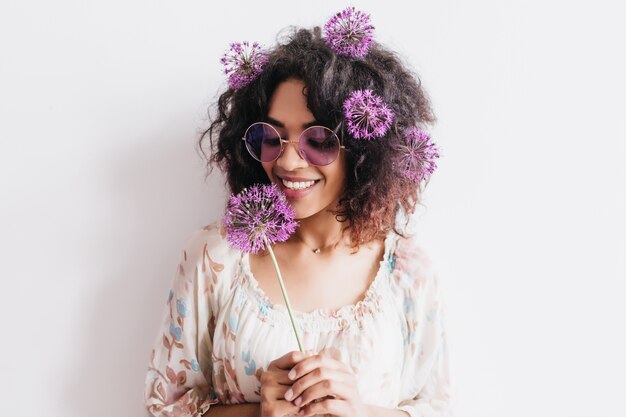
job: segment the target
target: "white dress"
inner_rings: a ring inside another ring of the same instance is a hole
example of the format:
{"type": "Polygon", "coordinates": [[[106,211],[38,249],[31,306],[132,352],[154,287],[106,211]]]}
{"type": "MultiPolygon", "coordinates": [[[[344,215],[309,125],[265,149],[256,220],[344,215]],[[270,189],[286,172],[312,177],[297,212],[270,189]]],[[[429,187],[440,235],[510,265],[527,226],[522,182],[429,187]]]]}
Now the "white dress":
{"type": "MultiPolygon", "coordinates": [[[[274,359],[298,348],[286,307],[282,304],[272,305],[250,272],[248,255],[229,247],[221,224],[214,223],[196,231],[183,249],[162,318],[162,322],[150,358],[145,383],[145,404],[148,416],[166,416],[195,417],[204,414],[212,404],[234,404],[246,402],[260,402],[260,375],[274,359]]],[[[437,276],[426,253],[409,238],[403,238],[390,231],[385,241],[385,254],[375,278],[360,301],[337,310],[321,309],[310,312],[293,311],[303,348],[327,353],[351,367],[357,376],[359,392],[364,403],[403,410],[411,416],[452,416],[449,357],[446,345],[444,309],[437,276]]]]}

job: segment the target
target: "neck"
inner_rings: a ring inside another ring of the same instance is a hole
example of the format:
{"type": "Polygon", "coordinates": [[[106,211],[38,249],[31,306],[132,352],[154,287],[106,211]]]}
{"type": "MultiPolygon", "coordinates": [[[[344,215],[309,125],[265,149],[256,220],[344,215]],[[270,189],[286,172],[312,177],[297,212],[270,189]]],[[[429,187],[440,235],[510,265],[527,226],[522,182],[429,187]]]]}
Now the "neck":
{"type": "Polygon", "coordinates": [[[338,242],[341,238],[341,232],[345,225],[337,220],[333,214],[327,211],[324,211],[308,218],[299,220],[299,227],[293,235],[298,239],[304,242],[310,249],[319,248],[323,248],[338,242]]]}

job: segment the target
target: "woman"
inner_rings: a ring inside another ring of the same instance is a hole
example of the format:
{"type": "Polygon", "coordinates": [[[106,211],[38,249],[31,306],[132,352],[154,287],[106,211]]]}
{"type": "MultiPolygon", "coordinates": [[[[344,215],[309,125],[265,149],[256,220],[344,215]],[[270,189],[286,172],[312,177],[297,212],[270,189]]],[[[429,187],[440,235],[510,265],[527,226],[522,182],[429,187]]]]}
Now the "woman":
{"type": "MultiPolygon", "coordinates": [[[[402,230],[403,220],[418,204],[424,172],[417,176],[408,154],[407,137],[435,121],[427,96],[416,79],[391,52],[370,40],[364,49],[344,49],[332,43],[331,18],[322,37],[320,28],[299,31],[267,53],[248,52],[245,70],[231,72],[230,88],[219,97],[217,116],[199,142],[210,139],[213,153],[209,161],[223,169],[233,194],[258,183],[274,184],[285,193],[300,225],[287,241],[273,245],[306,352],[299,352],[270,257],[266,253],[248,254],[228,246],[221,221],[196,231],[184,249],[163,316],[163,324],[151,356],[146,383],[146,407],[152,416],[246,415],[268,417],[292,415],[375,416],[450,416],[452,408],[442,302],[436,274],[425,252],[402,230]]],[[[364,19],[353,8],[341,13],[364,19]]],[[[241,53],[241,44],[232,47],[241,53]]]]}

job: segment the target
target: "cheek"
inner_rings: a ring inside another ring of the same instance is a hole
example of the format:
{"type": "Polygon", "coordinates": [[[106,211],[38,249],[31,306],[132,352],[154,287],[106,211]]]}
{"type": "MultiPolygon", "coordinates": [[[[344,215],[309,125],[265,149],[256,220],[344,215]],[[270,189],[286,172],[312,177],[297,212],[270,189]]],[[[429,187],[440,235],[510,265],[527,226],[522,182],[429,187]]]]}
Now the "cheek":
{"type": "Polygon", "coordinates": [[[275,164],[271,163],[262,163],[262,166],[268,177],[272,182],[274,181],[272,173],[273,165],[275,164]]]}
{"type": "Polygon", "coordinates": [[[343,166],[339,166],[332,169],[328,171],[325,175],[329,184],[340,189],[343,188],[346,178],[345,172],[343,166]]]}

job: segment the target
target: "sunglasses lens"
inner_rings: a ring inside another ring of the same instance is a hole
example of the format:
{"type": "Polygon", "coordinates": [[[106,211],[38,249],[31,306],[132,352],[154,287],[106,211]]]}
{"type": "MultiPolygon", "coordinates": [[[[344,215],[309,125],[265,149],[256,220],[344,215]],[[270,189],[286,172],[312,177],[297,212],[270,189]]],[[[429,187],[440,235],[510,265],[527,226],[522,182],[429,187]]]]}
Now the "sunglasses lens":
{"type": "Polygon", "coordinates": [[[321,166],[328,165],[336,159],[339,152],[340,146],[339,139],[333,131],[327,128],[319,126],[314,126],[305,130],[300,138],[299,148],[304,158],[314,165],[321,166]]]}
{"type": "Polygon", "coordinates": [[[251,125],[246,132],[245,139],[246,146],[250,154],[259,161],[264,162],[271,162],[279,157],[281,150],[281,142],[280,137],[277,131],[269,125],[264,123],[256,123],[251,125]]]}

